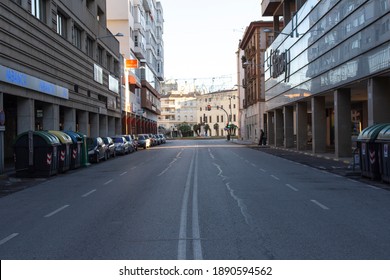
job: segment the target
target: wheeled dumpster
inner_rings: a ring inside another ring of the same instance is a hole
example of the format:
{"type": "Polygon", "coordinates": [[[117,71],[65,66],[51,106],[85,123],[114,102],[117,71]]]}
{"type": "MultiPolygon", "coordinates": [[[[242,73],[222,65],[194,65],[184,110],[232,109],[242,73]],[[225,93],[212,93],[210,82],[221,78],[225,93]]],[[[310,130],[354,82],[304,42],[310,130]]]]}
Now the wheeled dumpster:
{"type": "Polygon", "coordinates": [[[56,136],[44,131],[29,131],[18,135],[13,145],[14,151],[15,169],[17,177],[49,177],[58,173],[58,159],[57,161],[58,149],[60,146],[60,141],[56,136]]]}
{"type": "Polygon", "coordinates": [[[390,124],[377,124],[366,128],[359,135],[357,139],[357,143],[359,147],[360,151],[360,162],[361,172],[362,176],[367,177],[373,180],[377,180],[381,179],[379,163],[380,159],[379,152],[379,145],[376,141],[378,135],[382,129],[390,124]]]}
{"type": "Polygon", "coordinates": [[[70,145],[73,144],[72,140],[69,135],[61,131],[56,131],[50,130],[49,133],[55,135],[59,140],[61,145],[58,148],[58,163],[59,161],[58,167],[58,171],[59,173],[63,173],[69,170],[70,168],[71,158],[70,149],[70,145]]]}
{"type": "Polygon", "coordinates": [[[81,166],[84,167],[89,166],[90,164],[88,160],[88,149],[86,141],[87,136],[79,132],[76,132],[82,139],[81,154],[81,166]]]}
{"type": "Polygon", "coordinates": [[[390,157],[389,153],[390,141],[390,125],[384,127],[379,133],[377,137],[376,142],[379,146],[379,160],[381,179],[385,182],[390,182],[390,157]]]}
{"type": "Polygon", "coordinates": [[[80,167],[81,166],[82,152],[82,147],[83,139],[78,133],[71,131],[64,131],[64,133],[68,134],[72,140],[73,143],[70,146],[70,154],[71,158],[70,165],[70,169],[76,169],[80,167]]]}

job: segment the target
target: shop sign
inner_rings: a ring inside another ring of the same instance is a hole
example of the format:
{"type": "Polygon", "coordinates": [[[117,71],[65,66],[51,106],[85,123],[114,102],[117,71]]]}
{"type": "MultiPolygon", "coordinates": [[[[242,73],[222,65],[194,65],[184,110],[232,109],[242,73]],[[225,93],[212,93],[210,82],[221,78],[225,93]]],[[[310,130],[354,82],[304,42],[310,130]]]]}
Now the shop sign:
{"type": "Polygon", "coordinates": [[[0,81],[15,85],[21,87],[37,91],[38,92],[65,99],[69,99],[69,89],[54,84],[37,78],[29,75],[4,66],[0,65],[0,81]]]}
{"type": "Polygon", "coordinates": [[[103,84],[103,69],[99,66],[96,64],[94,64],[94,80],[99,83],[102,84],[103,84]]]}
{"type": "Polygon", "coordinates": [[[110,75],[109,76],[109,90],[118,94],[119,92],[119,80],[114,77],[110,75]]]}
{"type": "Polygon", "coordinates": [[[285,74],[285,82],[288,82],[289,70],[289,51],[287,50],[281,54],[279,50],[275,51],[271,50],[271,64],[272,62],[271,72],[273,78],[277,78],[283,74],[285,74]]]}

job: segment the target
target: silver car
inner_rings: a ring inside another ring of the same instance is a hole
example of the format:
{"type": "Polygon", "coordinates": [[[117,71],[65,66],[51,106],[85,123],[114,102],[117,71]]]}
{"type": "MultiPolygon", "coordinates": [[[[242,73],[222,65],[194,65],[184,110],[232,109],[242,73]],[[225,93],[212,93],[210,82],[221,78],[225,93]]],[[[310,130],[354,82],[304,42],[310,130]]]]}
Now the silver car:
{"type": "Polygon", "coordinates": [[[112,137],[113,141],[114,141],[115,149],[116,154],[120,154],[122,155],[130,153],[130,145],[128,141],[122,136],[116,136],[112,137]]]}

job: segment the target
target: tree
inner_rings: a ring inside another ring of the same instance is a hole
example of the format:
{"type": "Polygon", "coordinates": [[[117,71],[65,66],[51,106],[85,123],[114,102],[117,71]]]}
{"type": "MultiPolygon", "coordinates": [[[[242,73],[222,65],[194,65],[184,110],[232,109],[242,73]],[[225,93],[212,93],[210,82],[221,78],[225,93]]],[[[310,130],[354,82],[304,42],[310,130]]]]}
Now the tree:
{"type": "Polygon", "coordinates": [[[211,135],[211,130],[209,124],[207,124],[204,126],[205,132],[208,136],[209,134],[208,132],[210,131],[210,137],[211,135]]]}
{"type": "Polygon", "coordinates": [[[216,129],[216,135],[219,136],[219,124],[217,123],[215,123],[213,127],[214,129],[215,131],[216,129]]]}
{"type": "Polygon", "coordinates": [[[178,129],[181,133],[183,137],[187,137],[192,136],[191,133],[192,131],[191,127],[188,123],[184,122],[184,123],[178,125],[178,129]]]}
{"type": "Polygon", "coordinates": [[[193,131],[197,134],[198,137],[200,133],[200,125],[199,124],[195,124],[193,127],[193,131]]]}

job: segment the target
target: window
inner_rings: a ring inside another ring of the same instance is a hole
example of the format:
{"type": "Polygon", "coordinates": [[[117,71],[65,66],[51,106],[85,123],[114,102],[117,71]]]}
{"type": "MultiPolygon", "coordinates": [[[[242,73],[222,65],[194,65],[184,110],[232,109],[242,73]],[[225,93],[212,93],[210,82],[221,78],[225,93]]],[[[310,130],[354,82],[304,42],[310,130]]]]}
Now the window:
{"type": "Polygon", "coordinates": [[[111,73],[112,69],[112,56],[109,54],[107,54],[107,68],[111,73]]]}
{"type": "Polygon", "coordinates": [[[138,35],[135,35],[134,38],[135,47],[136,47],[140,46],[138,44],[138,35]]]}
{"type": "Polygon", "coordinates": [[[223,118],[223,114],[221,117],[221,122],[223,123],[224,122],[223,118]]]}
{"type": "Polygon", "coordinates": [[[212,123],[212,116],[209,116],[209,123],[212,123]]]}
{"type": "Polygon", "coordinates": [[[97,21],[100,22],[105,22],[105,19],[103,10],[99,7],[98,6],[97,17],[97,21]]]}
{"type": "Polygon", "coordinates": [[[86,3],[88,9],[92,10],[93,6],[93,4],[94,0],[87,0],[86,3]]]}
{"type": "Polygon", "coordinates": [[[81,49],[81,29],[76,26],[74,26],[74,44],[77,48],[81,49]]]}
{"type": "Polygon", "coordinates": [[[114,74],[116,74],[119,78],[119,62],[116,60],[114,60],[114,74]]]}
{"type": "Polygon", "coordinates": [[[236,115],[234,113],[233,117],[233,121],[236,122],[236,115]]]}
{"type": "Polygon", "coordinates": [[[97,52],[97,61],[101,66],[103,63],[103,48],[99,46],[98,45],[97,52]]]}
{"type": "Polygon", "coordinates": [[[87,38],[86,53],[90,58],[93,58],[93,50],[94,42],[92,38],[88,36],[87,38]]]}
{"type": "Polygon", "coordinates": [[[46,6],[45,0],[31,0],[31,11],[32,15],[39,19],[39,20],[43,21],[45,20],[45,16],[46,6]]]}
{"type": "Polygon", "coordinates": [[[219,123],[219,116],[217,116],[217,123],[219,123]]]}
{"type": "Polygon", "coordinates": [[[62,13],[58,12],[57,15],[57,33],[61,36],[65,38],[66,38],[67,33],[66,30],[66,18],[62,13]]]}

